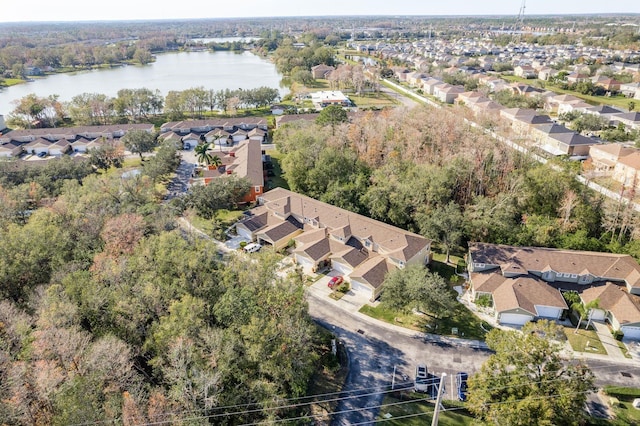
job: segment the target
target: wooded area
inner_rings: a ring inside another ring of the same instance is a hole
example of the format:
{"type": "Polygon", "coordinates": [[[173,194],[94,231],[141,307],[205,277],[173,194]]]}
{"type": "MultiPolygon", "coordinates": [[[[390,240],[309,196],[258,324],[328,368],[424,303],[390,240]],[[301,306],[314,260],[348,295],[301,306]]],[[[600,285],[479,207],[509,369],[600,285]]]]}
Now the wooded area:
{"type": "Polygon", "coordinates": [[[465,241],[473,241],[627,253],[640,259],[640,245],[636,239],[639,228],[638,215],[628,206],[605,199],[577,182],[570,162],[560,164],[560,170],[553,169],[507,147],[463,122],[464,110],[437,110],[424,107],[364,113],[350,123],[323,127],[315,123],[291,123],[277,130],[273,138],[283,154],[282,168],[291,189],[321,200],[424,235],[435,240],[444,252],[464,253],[465,241]]]}
{"type": "Polygon", "coordinates": [[[145,174],[123,178],[113,171],[95,175],[85,162],[51,161],[45,169],[16,170],[3,176],[0,208],[0,374],[0,424],[74,424],[119,419],[124,425],[163,421],[172,423],[189,416],[193,424],[253,422],[276,418],[290,411],[278,408],[288,398],[304,396],[310,376],[315,372],[323,340],[308,315],[300,275],[283,278],[276,274],[277,255],[262,254],[260,261],[238,258],[223,264],[214,243],[187,233],[176,227],[176,216],[182,210],[174,203],[161,203],[154,181],[145,174]]]}

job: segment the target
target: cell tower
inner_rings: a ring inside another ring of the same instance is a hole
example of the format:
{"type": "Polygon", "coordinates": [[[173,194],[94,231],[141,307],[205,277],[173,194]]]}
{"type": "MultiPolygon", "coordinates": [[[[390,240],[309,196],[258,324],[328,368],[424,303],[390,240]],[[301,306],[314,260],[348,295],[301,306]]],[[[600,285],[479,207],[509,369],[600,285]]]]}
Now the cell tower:
{"type": "Polygon", "coordinates": [[[514,31],[517,31],[518,29],[523,27],[525,11],[526,7],[526,0],[522,0],[522,1],[516,21],[514,28],[514,31]]]}

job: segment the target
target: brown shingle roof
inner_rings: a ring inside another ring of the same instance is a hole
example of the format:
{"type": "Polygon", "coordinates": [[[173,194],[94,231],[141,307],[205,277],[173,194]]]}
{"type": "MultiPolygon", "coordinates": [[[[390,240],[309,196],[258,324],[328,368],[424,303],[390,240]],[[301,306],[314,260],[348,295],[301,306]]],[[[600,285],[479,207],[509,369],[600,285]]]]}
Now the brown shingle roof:
{"type": "Polygon", "coordinates": [[[400,261],[409,261],[429,245],[429,240],[421,236],[363,216],[336,207],[299,194],[294,193],[282,188],[276,188],[260,196],[268,208],[286,214],[292,213],[301,218],[318,218],[320,225],[329,228],[329,231],[349,225],[351,230],[351,234],[361,240],[367,239],[380,246],[380,252],[391,254],[400,261]]]}
{"type": "Polygon", "coordinates": [[[582,300],[586,304],[594,300],[598,299],[600,308],[611,312],[621,325],[640,323],[640,308],[633,300],[633,296],[628,293],[623,287],[612,283],[607,283],[604,285],[588,288],[581,293],[582,300]]]}
{"type": "Polygon", "coordinates": [[[363,263],[354,270],[349,276],[353,279],[364,280],[374,288],[378,288],[382,285],[387,274],[391,270],[385,258],[381,256],[374,256],[363,263]]]}
{"type": "Polygon", "coordinates": [[[629,255],[619,254],[568,250],[533,247],[517,247],[474,242],[469,244],[470,254],[474,263],[481,263],[503,267],[511,267],[514,263],[528,271],[537,271],[552,270],[558,272],[582,275],[588,272],[599,280],[615,280],[626,281],[631,287],[640,287],[640,265],[629,255]]]}

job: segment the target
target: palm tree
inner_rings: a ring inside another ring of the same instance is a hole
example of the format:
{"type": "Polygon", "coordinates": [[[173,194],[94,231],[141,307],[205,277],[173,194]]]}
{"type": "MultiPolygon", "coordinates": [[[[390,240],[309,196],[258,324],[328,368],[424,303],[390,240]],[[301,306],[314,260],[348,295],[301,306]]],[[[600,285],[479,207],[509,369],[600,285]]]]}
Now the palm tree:
{"type": "Polygon", "coordinates": [[[200,145],[200,144],[196,146],[194,150],[197,155],[197,158],[200,163],[209,164],[211,164],[212,158],[211,153],[210,155],[208,151],[210,146],[208,143],[200,145]]]}
{"type": "Polygon", "coordinates": [[[217,168],[218,168],[222,165],[222,161],[220,157],[216,155],[212,156],[208,164],[215,166],[217,168]]]}
{"type": "Polygon", "coordinates": [[[574,309],[579,315],[579,317],[576,328],[575,333],[577,333],[581,323],[584,318],[588,316],[589,320],[585,328],[587,329],[590,324],[592,315],[591,313],[592,309],[599,309],[599,299],[595,299],[588,303],[583,305],[581,302],[572,303],[571,308],[574,309]]]}

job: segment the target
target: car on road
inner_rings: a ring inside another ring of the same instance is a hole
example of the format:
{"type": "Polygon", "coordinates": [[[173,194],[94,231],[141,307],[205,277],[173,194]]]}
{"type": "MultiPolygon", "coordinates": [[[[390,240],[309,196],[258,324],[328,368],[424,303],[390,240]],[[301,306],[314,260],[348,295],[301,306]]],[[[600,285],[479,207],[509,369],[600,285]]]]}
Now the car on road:
{"type": "Polygon", "coordinates": [[[329,288],[333,289],[343,283],[344,280],[342,276],[334,276],[329,280],[328,285],[329,288]]]}
{"type": "Polygon", "coordinates": [[[459,401],[465,402],[467,398],[467,386],[468,374],[465,372],[458,372],[456,375],[456,382],[457,396],[459,401]]]}
{"type": "Polygon", "coordinates": [[[262,245],[257,243],[249,243],[251,244],[247,244],[244,248],[244,251],[247,253],[253,253],[259,251],[262,247],[262,245]]]}

